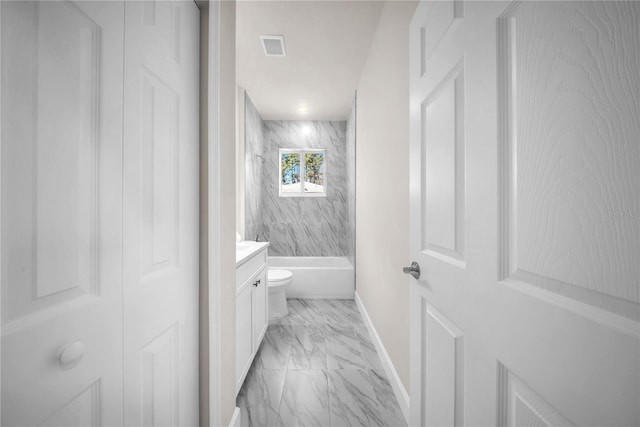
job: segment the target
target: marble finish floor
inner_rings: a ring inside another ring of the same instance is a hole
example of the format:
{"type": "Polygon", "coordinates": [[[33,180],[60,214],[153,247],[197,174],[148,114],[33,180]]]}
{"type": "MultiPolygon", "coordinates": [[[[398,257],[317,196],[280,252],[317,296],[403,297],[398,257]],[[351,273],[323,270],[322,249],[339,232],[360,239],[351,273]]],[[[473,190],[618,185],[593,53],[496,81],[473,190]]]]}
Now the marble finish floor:
{"type": "Polygon", "coordinates": [[[406,426],[404,418],[359,311],[353,300],[312,300],[292,299],[287,301],[290,313],[286,317],[271,322],[258,352],[237,399],[237,405],[241,410],[243,426],[293,427],[304,426],[406,426]]]}

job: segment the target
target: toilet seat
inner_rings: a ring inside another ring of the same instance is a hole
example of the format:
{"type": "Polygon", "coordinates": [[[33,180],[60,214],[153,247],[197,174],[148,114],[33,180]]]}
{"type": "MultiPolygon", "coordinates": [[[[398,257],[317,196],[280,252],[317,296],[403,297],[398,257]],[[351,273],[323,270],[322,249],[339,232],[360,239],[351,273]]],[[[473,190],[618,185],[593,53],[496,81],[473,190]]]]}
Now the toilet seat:
{"type": "Polygon", "coordinates": [[[294,274],[290,271],[286,270],[273,270],[269,269],[267,275],[267,281],[270,283],[274,283],[286,281],[292,278],[294,274]]]}

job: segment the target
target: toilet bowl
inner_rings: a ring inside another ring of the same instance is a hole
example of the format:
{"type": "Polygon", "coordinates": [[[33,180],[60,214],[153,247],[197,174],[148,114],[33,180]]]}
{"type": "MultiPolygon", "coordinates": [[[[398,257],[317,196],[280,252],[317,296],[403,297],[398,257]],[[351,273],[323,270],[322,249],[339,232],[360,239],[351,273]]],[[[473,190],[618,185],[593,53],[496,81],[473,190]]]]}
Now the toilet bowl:
{"type": "Polygon", "coordinates": [[[293,278],[292,272],[285,270],[270,269],[267,273],[267,278],[269,298],[269,319],[276,319],[286,316],[288,312],[286,297],[286,290],[292,282],[293,278]]]}

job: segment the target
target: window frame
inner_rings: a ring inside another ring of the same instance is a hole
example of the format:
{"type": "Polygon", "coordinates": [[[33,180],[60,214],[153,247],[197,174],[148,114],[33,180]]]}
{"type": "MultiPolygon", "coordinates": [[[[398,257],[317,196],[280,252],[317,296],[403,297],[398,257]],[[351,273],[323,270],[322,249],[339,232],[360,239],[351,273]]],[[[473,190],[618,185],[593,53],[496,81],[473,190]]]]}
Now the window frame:
{"type": "Polygon", "coordinates": [[[277,169],[278,177],[278,192],[279,197],[327,197],[327,149],[297,148],[280,148],[278,151],[278,165],[277,169]],[[322,168],[324,176],[323,192],[304,192],[304,185],[306,173],[306,168],[305,155],[312,153],[323,153],[323,163],[322,168]],[[298,192],[282,192],[282,154],[298,154],[300,160],[301,190],[298,192]]]}

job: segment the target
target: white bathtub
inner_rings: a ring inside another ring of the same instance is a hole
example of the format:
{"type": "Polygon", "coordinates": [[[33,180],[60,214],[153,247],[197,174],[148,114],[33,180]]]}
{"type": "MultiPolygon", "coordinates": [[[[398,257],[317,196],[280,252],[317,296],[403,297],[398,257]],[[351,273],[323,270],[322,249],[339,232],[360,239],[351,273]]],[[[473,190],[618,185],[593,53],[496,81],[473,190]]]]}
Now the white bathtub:
{"type": "Polygon", "coordinates": [[[293,281],[286,293],[288,298],[331,299],[353,299],[355,289],[354,268],[346,257],[269,257],[268,262],[269,268],[290,270],[293,274],[293,281]]]}

